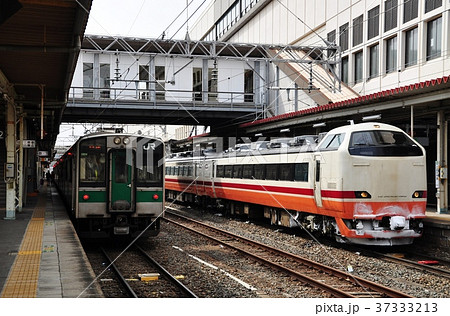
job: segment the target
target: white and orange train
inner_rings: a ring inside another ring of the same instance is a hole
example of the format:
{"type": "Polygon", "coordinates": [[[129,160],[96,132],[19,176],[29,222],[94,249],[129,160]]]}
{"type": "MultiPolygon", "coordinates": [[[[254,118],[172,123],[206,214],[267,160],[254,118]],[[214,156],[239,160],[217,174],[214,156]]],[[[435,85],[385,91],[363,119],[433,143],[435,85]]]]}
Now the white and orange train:
{"type": "Polygon", "coordinates": [[[334,236],[339,241],[348,243],[374,245],[400,245],[411,244],[414,239],[421,236],[423,228],[422,220],[425,216],[427,192],[425,151],[422,146],[397,127],[380,123],[363,123],[340,127],[332,130],[315,146],[308,145],[248,151],[232,152],[209,156],[174,158],[166,159],[166,193],[168,198],[191,202],[202,201],[206,205],[218,205],[233,214],[244,214],[252,218],[267,218],[272,224],[290,227],[300,226],[313,232],[334,236]]]}

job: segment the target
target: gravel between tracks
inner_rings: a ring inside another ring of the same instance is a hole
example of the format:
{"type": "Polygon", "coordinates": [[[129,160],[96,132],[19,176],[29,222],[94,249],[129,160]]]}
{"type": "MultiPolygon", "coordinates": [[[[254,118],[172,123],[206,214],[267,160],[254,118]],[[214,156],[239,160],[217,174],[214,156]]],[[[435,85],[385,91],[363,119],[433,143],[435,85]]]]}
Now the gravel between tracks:
{"type": "MultiPolygon", "coordinates": [[[[450,298],[450,280],[446,279],[393,263],[388,263],[378,259],[363,256],[357,253],[334,247],[322,245],[315,241],[292,235],[275,228],[268,228],[253,224],[248,221],[231,220],[216,214],[201,212],[191,209],[185,209],[182,213],[201,220],[220,228],[231,232],[287,251],[345,271],[350,265],[353,274],[384,285],[388,287],[400,290],[414,297],[429,298],[450,298]]],[[[282,289],[278,292],[274,288],[280,287],[280,282],[272,278],[272,288],[259,284],[257,289],[269,297],[314,297],[320,297],[320,292],[302,291],[296,292],[291,289],[282,289]]],[[[253,297],[251,291],[239,289],[236,284],[231,283],[224,292],[225,296],[218,297],[253,297]]],[[[159,236],[155,241],[159,248],[163,249],[169,238],[174,238],[173,228],[169,228],[166,222],[159,236]]],[[[195,248],[195,245],[190,245],[188,240],[185,240],[187,235],[183,235],[173,242],[182,242],[186,245],[195,248]]],[[[210,252],[200,247],[197,251],[210,257],[210,252]]],[[[258,270],[254,263],[249,263],[253,266],[248,269],[258,270]]],[[[212,278],[211,281],[217,285],[217,281],[212,278]]],[[[182,257],[181,261],[186,260],[186,256],[182,257]]],[[[230,266],[233,266],[233,262],[229,262],[230,266]]],[[[234,260],[231,255],[229,260],[234,260]]]]}

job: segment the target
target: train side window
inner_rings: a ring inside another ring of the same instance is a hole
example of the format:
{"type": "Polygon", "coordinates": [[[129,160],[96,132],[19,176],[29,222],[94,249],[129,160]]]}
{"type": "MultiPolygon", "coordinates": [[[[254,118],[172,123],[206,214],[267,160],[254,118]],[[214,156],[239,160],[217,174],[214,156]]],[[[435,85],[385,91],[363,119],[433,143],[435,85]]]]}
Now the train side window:
{"type": "Polygon", "coordinates": [[[193,167],[192,166],[188,166],[187,175],[187,176],[192,177],[193,175],[193,167]]]}
{"type": "Polygon", "coordinates": [[[219,165],[217,166],[216,177],[221,178],[225,177],[224,176],[224,165],[219,165]]]}
{"type": "Polygon", "coordinates": [[[281,164],[279,168],[279,180],[286,181],[293,181],[294,179],[294,164],[281,164]]]}
{"type": "Polygon", "coordinates": [[[344,139],[345,135],[345,133],[339,133],[341,134],[336,134],[328,135],[319,147],[319,151],[328,151],[337,150],[342,143],[344,139]]]}
{"type": "Polygon", "coordinates": [[[241,165],[234,165],[233,168],[233,178],[242,178],[242,170],[243,166],[241,165]]]}
{"type": "Polygon", "coordinates": [[[264,164],[260,164],[258,165],[254,165],[254,175],[255,179],[259,179],[264,180],[265,178],[265,169],[266,169],[264,164]]]}
{"type": "Polygon", "coordinates": [[[242,177],[245,179],[252,179],[253,173],[253,165],[249,164],[243,166],[243,172],[242,177]]]}
{"type": "Polygon", "coordinates": [[[232,165],[226,165],[224,171],[224,177],[227,178],[231,178],[232,176],[232,165]]]}
{"type": "Polygon", "coordinates": [[[309,176],[308,172],[309,164],[307,163],[297,163],[296,165],[295,163],[294,179],[295,181],[308,182],[308,176],[309,176]]]}
{"type": "Polygon", "coordinates": [[[266,180],[278,180],[278,164],[267,164],[266,167],[266,180]]]}

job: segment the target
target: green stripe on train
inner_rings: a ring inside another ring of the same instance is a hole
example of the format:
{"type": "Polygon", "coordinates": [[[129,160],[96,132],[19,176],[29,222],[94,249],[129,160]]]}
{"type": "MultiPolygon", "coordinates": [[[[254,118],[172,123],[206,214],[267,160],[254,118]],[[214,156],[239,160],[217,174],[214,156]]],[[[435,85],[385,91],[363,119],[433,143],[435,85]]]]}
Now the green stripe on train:
{"type": "Polygon", "coordinates": [[[137,203],[144,202],[163,202],[163,192],[161,191],[137,191],[136,194],[136,199],[137,203]],[[154,197],[156,194],[158,197],[159,198],[155,200],[154,197]]]}
{"type": "Polygon", "coordinates": [[[106,192],[104,191],[79,191],[79,202],[82,203],[106,203],[107,197],[106,192]],[[84,198],[85,195],[88,196],[88,200],[84,198]]]}

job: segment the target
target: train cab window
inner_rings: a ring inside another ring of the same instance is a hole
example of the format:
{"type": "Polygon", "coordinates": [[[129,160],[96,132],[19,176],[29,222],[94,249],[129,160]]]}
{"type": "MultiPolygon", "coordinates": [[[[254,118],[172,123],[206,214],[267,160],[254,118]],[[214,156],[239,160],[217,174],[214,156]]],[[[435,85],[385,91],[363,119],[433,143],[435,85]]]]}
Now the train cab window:
{"type": "Polygon", "coordinates": [[[164,144],[161,142],[152,140],[148,142],[142,144],[142,140],[137,143],[141,145],[137,150],[137,163],[136,167],[137,173],[136,177],[137,181],[137,185],[152,185],[161,186],[163,181],[163,168],[164,148],[164,144]]]}
{"type": "Polygon", "coordinates": [[[96,138],[94,139],[86,139],[80,143],[80,186],[104,186],[106,183],[105,179],[106,153],[106,138],[96,138]]]}
{"type": "Polygon", "coordinates": [[[284,181],[293,181],[294,179],[294,164],[282,164],[280,165],[279,166],[279,180],[284,181]]]}
{"type": "Polygon", "coordinates": [[[255,179],[259,179],[264,180],[265,178],[265,165],[261,164],[254,166],[254,175],[255,179]]]}
{"type": "Polygon", "coordinates": [[[266,175],[265,179],[268,180],[278,180],[278,164],[269,164],[267,165],[266,166],[266,175]]]}
{"type": "Polygon", "coordinates": [[[320,151],[328,151],[337,150],[342,143],[344,139],[345,135],[345,133],[339,133],[341,134],[337,134],[327,135],[325,139],[321,144],[318,149],[320,151]]]}
{"type": "Polygon", "coordinates": [[[420,147],[411,139],[401,132],[391,131],[373,130],[375,131],[361,131],[352,133],[349,145],[349,151],[350,155],[363,156],[422,156],[423,153],[420,147]]]}
{"type": "Polygon", "coordinates": [[[243,166],[241,165],[234,165],[233,168],[233,178],[242,178],[242,170],[243,166]]]}
{"type": "Polygon", "coordinates": [[[225,177],[224,176],[224,165],[219,165],[217,166],[216,177],[221,178],[225,177]]]}
{"type": "Polygon", "coordinates": [[[232,176],[232,170],[233,168],[232,167],[234,166],[230,165],[226,165],[224,169],[224,177],[227,178],[231,178],[232,176]]]}
{"type": "Polygon", "coordinates": [[[243,168],[243,172],[242,177],[245,179],[252,179],[253,175],[253,165],[244,165],[243,168]]]}
{"type": "Polygon", "coordinates": [[[309,164],[307,163],[299,163],[295,164],[294,176],[294,180],[297,181],[304,182],[308,182],[308,176],[309,176],[308,172],[309,164]]]}

